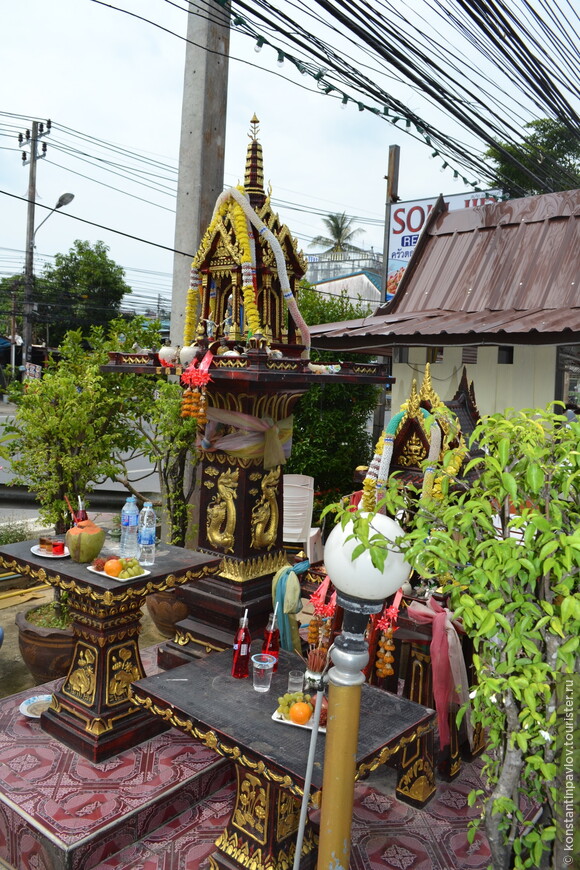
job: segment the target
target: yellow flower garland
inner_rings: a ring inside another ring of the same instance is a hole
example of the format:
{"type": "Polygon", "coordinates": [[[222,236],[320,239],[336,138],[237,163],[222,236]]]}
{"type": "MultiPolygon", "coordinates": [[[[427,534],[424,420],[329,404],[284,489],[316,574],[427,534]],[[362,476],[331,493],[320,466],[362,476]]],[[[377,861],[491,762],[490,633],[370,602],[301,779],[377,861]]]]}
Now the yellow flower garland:
{"type": "MultiPolygon", "coordinates": [[[[248,229],[248,222],[243,209],[235,200],[225,200],[215,212],[204,236],[204,242],[212,238],[219,224],[229,211],[230,220],[235,231],[237,240],[241,250],[242,290],[246,320],[251,334],[262,331],[258,310],[255,299],[255,292],[252,274],[252,251],[248,229]]],[[[184,330],[184,345],[190,345],[195,339],[197,305],[202,286],[201,277],[198,270],[201,264],[206,246],[203,241],[192,263],[190,286],[188,292],[186,304],[184,330]]],[[[245,190],[243,186],[237,186],[238,190],[245,195],[245,190]]]]}
{"type": "Polygon", "coordinates": [[[380,463],[380,459],[384,449],[384,431],[379,438],[375,450],[374,456],[366,476],[363,482],[363,494],[361,498],[361,506],[363,511],[372,512],[376,511],[376,497],[377,475],[380,463]]]}

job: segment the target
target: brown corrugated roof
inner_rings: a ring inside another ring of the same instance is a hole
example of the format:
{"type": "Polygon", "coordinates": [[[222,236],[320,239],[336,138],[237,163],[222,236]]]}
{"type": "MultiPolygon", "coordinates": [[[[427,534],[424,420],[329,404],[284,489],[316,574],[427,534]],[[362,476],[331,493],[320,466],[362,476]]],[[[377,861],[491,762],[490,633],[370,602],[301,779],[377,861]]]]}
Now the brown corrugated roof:
{"type": "Polygon", "coordinates": [[[340,324],[326,324],[310,328],[314,346],[335,349],[383,350],[396,344],[415,344],[547,343],[580,341],[580,189],[491,204],[463,210],[447,211],[441,199],[433,210],[393,300],[377,310],[375,316],[340,324]]]}

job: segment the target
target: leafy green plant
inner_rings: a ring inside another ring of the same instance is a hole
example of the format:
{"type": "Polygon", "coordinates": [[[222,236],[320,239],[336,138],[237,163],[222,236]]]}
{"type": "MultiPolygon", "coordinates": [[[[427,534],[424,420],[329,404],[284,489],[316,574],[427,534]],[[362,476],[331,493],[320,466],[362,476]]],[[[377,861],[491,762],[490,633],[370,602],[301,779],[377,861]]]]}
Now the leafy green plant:
{"type": "Polygon", "coordinates": [[[66,592],[61,592],[59,596],[52,602],[34,607],[27,611],[25,616],[27,621],[36,626],[46,628],[67,629],[71,627],[73,619],[68,604],[66,592]]]}
{"type": "MultiPolygon", "coordinates": [[[[473,642],[477,684],[471,692],[471,719],[487,731],[487,751],[484,770],[488,784],[487,794],[472,792],[469,803],[481,805],[481,814],[469,834],[472,841],[478,825],[484,824],[492,855],[493,870],[564,866],[559,815],[563,802],[561,711],[559,702],[563,681],[577,673],[580,639],[580,422],[566,423],[563,415],[547,410],[508,411],[482,419],[472,438],[484,452],[467,467],[478,475],[471,485],[445,476],[446,457],[436,472],[443,477],[443,499],[420,499],[419,494],[406,532],[399,544],[420,576],[436,579],[450,594],[450,606],[473,642]],[[524,796],[543,810],[533,826],[526,826],[522,809],[524,796]]],[[[369,517],[349,513],[344,519],[354,518],[354,531],[378,567],[385,556],[381,541],[373,534],[369,517]]],[[[384,503],[391,514],[409,506],[393,481],[384,503]]]]}
{"type": "Polygon", "coordinates": [[[9,521],[0,525],[0,546],[4,546],[8,544],[17,543],[29,539],[33,536],[33,532],[26,522],[9,521]]]}

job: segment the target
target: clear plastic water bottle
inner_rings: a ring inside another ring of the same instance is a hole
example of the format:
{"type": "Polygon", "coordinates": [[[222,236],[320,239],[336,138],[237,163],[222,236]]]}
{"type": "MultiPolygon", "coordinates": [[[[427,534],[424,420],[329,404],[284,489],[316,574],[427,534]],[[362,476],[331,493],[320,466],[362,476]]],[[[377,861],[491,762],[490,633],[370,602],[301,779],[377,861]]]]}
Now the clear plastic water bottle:
{"type": "Polygon", "coordinates": [[[120,556],[128,558],[137,558],[139,553],[138,536],[138,532],[139,510],[137,506],[135,496],[128,496],[121,513],[121,525],[120,556]]]}
{"type": "Polygon", "coordinates": [[[155,547],[157,518],[151,502],[146,501],[139,515],[138,533],[139,553],[139,561],[141,565],[146,566],[153,565],[155,560],[155,547]]]}

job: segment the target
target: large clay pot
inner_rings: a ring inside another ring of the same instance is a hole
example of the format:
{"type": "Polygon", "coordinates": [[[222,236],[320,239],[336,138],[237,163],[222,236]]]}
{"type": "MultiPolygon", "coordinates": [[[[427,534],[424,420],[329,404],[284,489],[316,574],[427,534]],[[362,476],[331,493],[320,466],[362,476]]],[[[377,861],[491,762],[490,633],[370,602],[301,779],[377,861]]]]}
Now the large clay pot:
{"type": "Polygon", "coordinates": [[[72,629],[48,628],[35,625],[26,619],[27,613],[19,612],[16,616],[15,620],[19,633],[19,646],[22,657],[26,666],[39,685],[67,675],[70,665],[71,665],[75,643],[72,629]]]}
{"type": "Polygon", "coordinates": [[[176,623],[186,618],[189,612],[187,604],[176,596],[175,590],[158,592],[149,594],[146,599],[147,610],[159,632],[165,636],[173,638],[175,635],[175,627],[176,623]]]}

